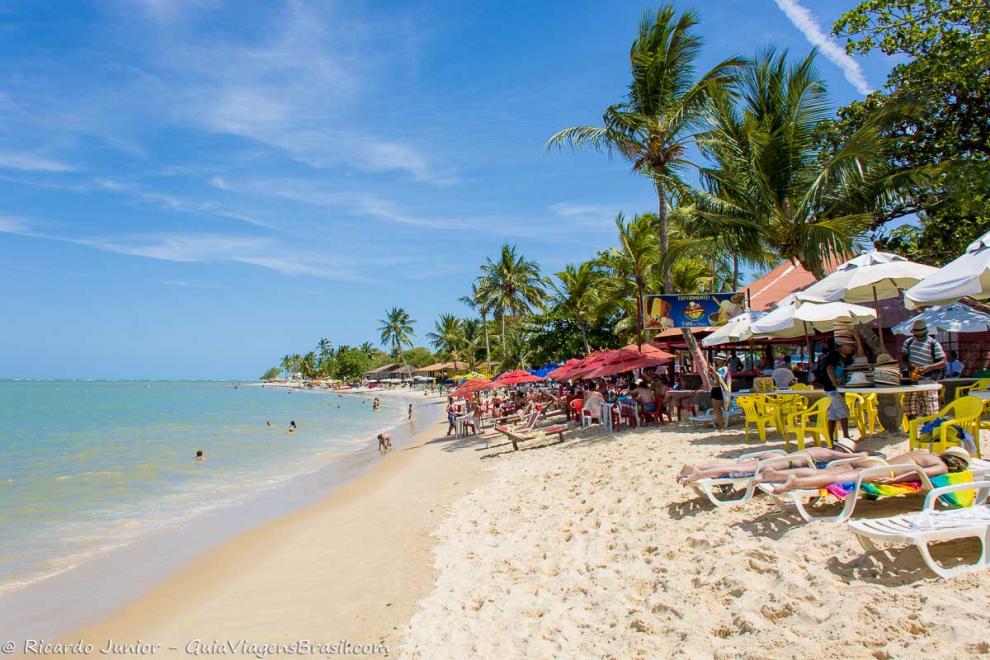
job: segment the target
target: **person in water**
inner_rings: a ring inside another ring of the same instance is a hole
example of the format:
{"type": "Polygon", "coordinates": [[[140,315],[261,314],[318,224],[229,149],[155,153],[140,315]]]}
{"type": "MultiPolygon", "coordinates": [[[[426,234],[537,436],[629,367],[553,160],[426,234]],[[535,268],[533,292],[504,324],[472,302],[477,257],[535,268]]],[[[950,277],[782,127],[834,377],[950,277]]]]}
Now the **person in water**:
{"type": "Polygon", "coordinates": [[[195,458],[196,461],[201,461],[199,462],[205,461],[205,455],[203,450],[197,450],[195,458]]]}
{"type": "Polygon", "coordinates": [[[413,410],[413,405],[410,403],[408,406],[408,420],[412,420],[413,410]]]}
{"type": "Polygon", "coordinates": [[[268,428],[272,428],[272,424],[270,420],[268,420],[266,421],[266,425],[268,428]]]}
{"type": "Polygon", "coordinates": [[[297,427],[296,423],[292,420],[289,425],[288,433],[292,434],[293,433],[294,433],[297,427]]]}

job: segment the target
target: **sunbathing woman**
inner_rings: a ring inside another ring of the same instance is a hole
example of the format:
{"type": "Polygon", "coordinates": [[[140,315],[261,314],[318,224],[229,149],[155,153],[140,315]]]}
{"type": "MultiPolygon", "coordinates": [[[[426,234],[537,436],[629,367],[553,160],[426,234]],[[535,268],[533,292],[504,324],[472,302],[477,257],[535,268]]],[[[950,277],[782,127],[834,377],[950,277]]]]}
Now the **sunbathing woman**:
{"type": "MultiPolygon", "coordinates": [[[[879,476],[869,480],[874,483],[889,484],[917,481],[919,476],[913,468],[921,468],[929,478],[948,473],[962,472],[968,469],[970,461],[969,453],[960,447],[951,447],[941,454],[933,454],[926,451],[911,451],[891,458],[885,464],[891,468],[889,476],[879,476]]],[[[776,494],[798,489],[817,489],[834,483],[855,482],[864,468],[876,466],[876,459],[872,457],[853,466],[848,464],[822,470],[814,470],[807,468],[780,470],[769,469],[762,472],[759,478],[761,482],[783,482],[774,488],[776,494]]]]}
{"type": "MultiPolygon", "coordinates": [[[[744,478],[753,476],[759,462],[764,461],[764,470],[774,468],[778,471],[807,466],[807,461],[795,456],[784,456],[771,452],[761,452],[741,462],[719,463],[697,466],[685,465],[677,479],[679,483],[684,484],[706,478],[744,478]]],[[[869,456],[867,452],[856,452],[854,442],[847,440],[842,440],[834,444],[834,449],[811,447],[797,453],[811,457],[817,467],[823,467],[832,460],[853,458],[865,458],[869,456]]],[[[776,481],[783,481],[782,477],[776,481]]]]}

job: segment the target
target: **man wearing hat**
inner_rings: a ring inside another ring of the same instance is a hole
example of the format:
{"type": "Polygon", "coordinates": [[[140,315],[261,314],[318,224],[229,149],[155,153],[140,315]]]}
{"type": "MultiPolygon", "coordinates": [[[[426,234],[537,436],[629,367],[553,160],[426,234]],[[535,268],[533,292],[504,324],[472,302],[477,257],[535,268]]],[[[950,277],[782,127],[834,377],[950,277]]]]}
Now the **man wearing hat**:
{"type": "MultiPolygon", "coordinates": [[[[923,378],[938,380],[946,364],[945,353],[939,342],[929,335],[926,323],[919,318],[912,324],[912,336],[905,341],[902,347],[901,359],[911,371],[916,370],[920,372],[923,378]]],[[[905,393],[904,402],[904,412],[910,420],[920,416],[934,415],[938,413],[938,395],[936,390],[905,393]]]]}
{"type": "Polygon", "coordinates": [[[821,363],[824,372],[816,374],[830,400],[827,416],[830,439],[833,443],[838,440],[837,427],[840,426],[846,438],[850,438],[849,423],[850,411],[845,402],[845,395],[836,390],[843,385],[843,373],[852,363],[854,354],[859,355],[863,354],[859,336],[850,324],[842,324],[834,331],[834,343],[829,348],[821,363]]]}

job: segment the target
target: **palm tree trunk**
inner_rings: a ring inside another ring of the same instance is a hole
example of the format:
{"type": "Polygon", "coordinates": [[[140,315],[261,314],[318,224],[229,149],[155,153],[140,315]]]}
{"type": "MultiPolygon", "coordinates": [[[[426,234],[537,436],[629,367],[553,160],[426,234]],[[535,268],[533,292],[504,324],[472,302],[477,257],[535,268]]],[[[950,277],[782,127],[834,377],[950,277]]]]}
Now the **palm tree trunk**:
{"type": "Polygon", "coordinates": [[[637,277],[636,285],[637,287],[637,299],[636,303],[637,315],[636,323],[638,344],[643,346],[644,340],[644,332],[643,323],[644,311],[642,307],[643,301],[644,286],[637,277]]]}
{"type": "Polygon", "coordinates": [[[487,321],[486,313],[482,313],[482,321],[484,326],[485,336],[486,362],[486,371],[490,369],[491,359],[490,351],[489,328],[487,321]]]}
{"type": "Polygon", "coordinates": [[[696,372],[700,375],[704,390],[710,390],[712,386],[712,382],[709,373],[708,363],[693,334],[690,328],[682,328],[682,333],[689,350],[696,372]]]}
{"type": "Polygon", "coordinates": [[[501,341],[502,347],[503,359],[505,359],[506,347],[506,321],[504,311],[501,315],[501,341]]]}
{"type": "Polygon", "coordinates": [[[732,256],[733,266],[733,272],[732,291],[737,291],[739,284],[739,261],[738,256],[734,251],[732,256]]]}
{"type": "Polygon", "coordinates": [[[587,330],[583,324],[579,322],[579,327],[581,332],[584,346],[587,355],[591,353],[590,345],[588,339],[587,330]]]}
{"type": "MultiPolygon", "coordinates": [[[[658,219],[659,251],[662,262],[666,261],[666,258],[669,245],[668,238],[667,215],[667,211],[664,186],[661,181],[655,179],[655,186],[658,198],[658,219]]],[[[671,279],[669,266],[665,265],[663,269],[664,292],[668,294],[671,290],[671,279]]]]}

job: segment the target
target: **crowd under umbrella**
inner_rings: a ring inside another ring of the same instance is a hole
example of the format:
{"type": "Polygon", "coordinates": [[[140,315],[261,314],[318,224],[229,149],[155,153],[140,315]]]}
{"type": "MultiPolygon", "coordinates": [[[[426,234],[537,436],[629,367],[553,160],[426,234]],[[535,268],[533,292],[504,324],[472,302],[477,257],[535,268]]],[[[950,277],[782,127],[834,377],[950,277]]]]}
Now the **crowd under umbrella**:
{"type": "Polygon", "coordinates": [[[717,328],[713,333],[702,339],[702,344],[707,348],[729,343],[736,343],[745,341],[753,337],[752,325],[766,314],[764,312],[754,311],[747,311],[730,319],[723,325],[717,328]]]}
{"type": "Polygon", "coordinates": [[[899,255],[873,250],[862,254],[842,264],[832,273],[815,284],[796,294],[800,300],[821,303],[841,302],[850,303],[874,302],[877,306],[878,332],[881,349],[885,351],[884,341],[879,316],[879,301],[901,297],[902,291],[911,287],[937,271],[934,267],[910,261],[899,255]]]}
{"type": "Polygon", "coordinates": [[[963,255],[937,270],[910,288],[905,293],[905,304],[910,309],[930,305],[945,304],[955,302],[964,297],[970,297],[981,300],[990,298],[990,231],[969,245],[963,255]]]}

